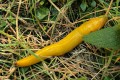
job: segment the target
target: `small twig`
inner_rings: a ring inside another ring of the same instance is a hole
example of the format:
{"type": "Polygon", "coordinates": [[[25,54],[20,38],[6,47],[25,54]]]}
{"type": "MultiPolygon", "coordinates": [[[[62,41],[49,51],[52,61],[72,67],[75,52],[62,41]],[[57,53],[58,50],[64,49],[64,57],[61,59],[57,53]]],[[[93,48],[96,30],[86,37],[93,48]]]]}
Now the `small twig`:
{"type": "Polygon", "coordinates": [[[19,27],[18,22],[18,18],[21,5],[21,0],[19,2],[17,14],[16,19],[16,37],[18,41],[19,37],[19,34],[18,25],[19,27]]]}
{"type": "Polygon", "coordinates": [[[3,7],[5,7],[9,5],[7,4],[0,4],[0,8],[3,7]]]}
{"type": "Polygon", "coordinates": [[[9,71],[9,73],[6,77],[8,80],[10,76],[15,72],[16,68],[15,67],[11,67],[9,71]]]}
{"type": "MultiPolygon", "coordinates": [[[[71,21],[68,19],[64,13],[67,11],[68,7],[65,6],[69,4],[69,2],[64,6],[60,9],[50,0],[48,0],[51,4],[52,5],[57,9],[59,13],[55,21],[55,22],[47,32],[48,33],[52,28],[52,33],[53,35],[53,31],[56,25],[57,21],[59,21],[63,16],[65,18],[68,23],[72,26],[73,26],[71,21]]],[[[73,3],[74,1],[75,0],[71,0],[70,3],[73,3]]]]}
{"type": "Polygon", "coordinates": [[[107,67],[105,66],[101,69],[100,70],[91,80],[95,80],[93,79],[102,71],[107,67]]]}
{"type": "Polygon", "coordinates": [[[51,0],[47,0],[60,12],[58,13],[61,13],[68,22],[71,23],[69,19],[66,17],[64,13],[67,9],[64,11],[65,8],[59,9],[51,0]]]}
{"type": "Polygon", "coordinates": [[[107,10],[105,14],[107,16],[109,12],[113,2],[113,0],[111,0],[111,1],[107,10]]]}

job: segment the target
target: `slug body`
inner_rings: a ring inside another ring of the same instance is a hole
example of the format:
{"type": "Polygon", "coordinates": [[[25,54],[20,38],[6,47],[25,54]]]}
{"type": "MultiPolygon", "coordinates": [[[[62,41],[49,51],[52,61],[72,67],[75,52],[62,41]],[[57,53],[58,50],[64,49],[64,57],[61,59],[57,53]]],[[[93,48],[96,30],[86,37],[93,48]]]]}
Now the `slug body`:
{"type": "Polygon", "coordinates": [[[31,55],[22,59],[17,61],[15,64],[19,67],[23,67],[32,65],[37,63],[51,56],[59,56],[64,54],[70,51],[74,48],[79,44],[83,41],[82,40],[83,36],[89,34],[89,33],[97,30],[101,28],[106,23],[107,19],[107,17],[105,16],[99,16],[101,17],[92,18],[88,21],[84,23],[80,26],[67,35],[67,36],[58,42],[57,42],[54,44],[47,46],[42,49],[37,51],[35,54],[40,57],[38,57],[38,58],[33,55],[31,55]]]}

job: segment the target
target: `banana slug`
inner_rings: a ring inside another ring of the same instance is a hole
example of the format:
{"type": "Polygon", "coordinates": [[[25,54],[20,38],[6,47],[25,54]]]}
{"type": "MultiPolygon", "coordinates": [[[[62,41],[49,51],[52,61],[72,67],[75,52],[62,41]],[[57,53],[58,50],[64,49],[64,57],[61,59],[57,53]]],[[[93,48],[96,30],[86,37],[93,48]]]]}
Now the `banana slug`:
{"type": "Polygon", "coordinates": [[[63,55],[68,52],[70,51],[83,41],[82,39],[84,35],[90,34],[89,33],[97,30],[104,26],[104,24],[105,24],[107,20],[107,16],[103,15],[104,16],[101,16],[89,19],[89,21],[87,21],[75,29],[66,36],[66,37],[59,41],[51,45],[47,46],[42,49],[37,51],[35,54],[40,57],[38,58],[33,55],[30,55],[24,58],[19,60],[16,62],[15,63],[16,66],[20,67],[24,67],[32,65],[37,63],[51,56],[58,56],[63,55]]]}

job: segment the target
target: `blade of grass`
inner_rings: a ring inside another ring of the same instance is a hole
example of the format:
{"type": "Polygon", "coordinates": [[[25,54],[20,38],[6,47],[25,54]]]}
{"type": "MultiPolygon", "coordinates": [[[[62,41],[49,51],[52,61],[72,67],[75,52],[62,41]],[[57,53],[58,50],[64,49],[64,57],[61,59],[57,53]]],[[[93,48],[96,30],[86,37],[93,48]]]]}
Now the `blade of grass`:
{"type": "Polygon", "coordinates": [[[40,57],[34,53],[34,52],[30,50],[28,46],[24,44],[20,41],[16,39],[16,38],[11,35],[8,34],[3,31],[0,30],[0,33],[16,41],[19,45],[25,49],[31,54],[35,56],[36,58],[40,59],[40,57]]]}
{"type": "Polygon", "coordinates": [[[101,79],[102,80],[103,80],[103,79],[106,75],[106,73],[110,64],[112,60],[113,55],[117,52],[116,51],[112,51],[106,64],[105,65],[105,70],[104,68],[103,73],[101,79]]]}

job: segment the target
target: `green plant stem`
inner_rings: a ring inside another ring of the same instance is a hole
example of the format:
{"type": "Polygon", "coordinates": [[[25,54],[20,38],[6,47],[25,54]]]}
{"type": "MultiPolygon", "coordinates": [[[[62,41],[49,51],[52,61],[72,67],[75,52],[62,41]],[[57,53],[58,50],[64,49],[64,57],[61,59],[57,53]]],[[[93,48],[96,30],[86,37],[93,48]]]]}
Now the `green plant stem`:
{"type": "Polygon", "coordinates": [[[103,79],[106,75],[107,70],[111,62],[113,55],[116,51],[113,50],[110,55],[108,61],[105,65],[105,70],[104,68],[103,74],[101,78],[101,80],[103,80],[103,79]]]}

